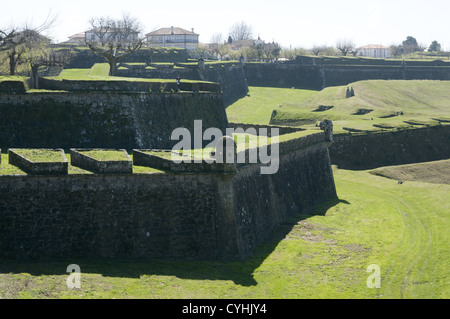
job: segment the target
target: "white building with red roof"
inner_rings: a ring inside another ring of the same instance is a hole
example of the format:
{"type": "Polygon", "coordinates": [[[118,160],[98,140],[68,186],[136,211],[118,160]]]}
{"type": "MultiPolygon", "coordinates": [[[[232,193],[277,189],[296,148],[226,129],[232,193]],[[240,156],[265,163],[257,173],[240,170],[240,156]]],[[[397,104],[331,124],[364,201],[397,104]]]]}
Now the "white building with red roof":
{"type": "Polygon", "coordinates": [[[370,44],[359,48],[357,48],[357,56],[371,57],[374,58],[390,58],[391,56],[391,49],[388,47],[382,45],[374,44],[370,44]]]}
{"type": "Polygon", "coordinates": [[[162,28],[146,34],[147,44],[148,47],[172,47],[183,48],[189,50],[194,50],[198,46],[199,42],[199,34],[196,34],[192,28],[190,31],[177,27],[173,27],[167,28],[162,28]]]}

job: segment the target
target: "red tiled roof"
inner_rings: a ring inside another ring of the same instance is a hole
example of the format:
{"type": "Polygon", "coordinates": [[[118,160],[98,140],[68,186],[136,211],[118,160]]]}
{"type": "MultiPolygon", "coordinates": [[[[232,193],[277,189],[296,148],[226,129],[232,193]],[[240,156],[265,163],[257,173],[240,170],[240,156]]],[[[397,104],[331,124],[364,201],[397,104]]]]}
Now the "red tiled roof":
{"type": "Polygon", "coordinates": [[[199,35],[193,32],[178,27],[174,27],[173,30],[173,34],[172,32],[172,28],[170,27],[168,28],[162,28],[152,32],[148,33],[147,36],[160,35],[173,35],[171,34],[178,35],[199,35]]]}
{"type": "Polygon", "coordinates": [[[78,38],[85,38],[85,32],[80,32],[82,33],[78,33],[74,35],[68,37],[69,39],[78,38]]]}
{"type": "Polygon", "coordinates": [[[364,46],[357,49],[388,49],[390,48],[382,45],[373,44],[369,44],[369,45],[364,46]]]}

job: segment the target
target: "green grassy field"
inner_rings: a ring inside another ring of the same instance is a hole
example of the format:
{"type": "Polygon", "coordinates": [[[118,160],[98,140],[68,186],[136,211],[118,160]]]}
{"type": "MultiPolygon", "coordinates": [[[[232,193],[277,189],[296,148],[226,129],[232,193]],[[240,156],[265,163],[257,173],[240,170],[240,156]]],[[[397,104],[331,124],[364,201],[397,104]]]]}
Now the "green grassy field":
{"type": "MultiPolygon", "coordinates": [[[[442,179],[437,181],[431,178],[449,166],[434,162],[407,166],[382,168],[370,171],[353,171],[333,169],[339,198],[311,210],[308,215],[299,215],[284,223],[271,234],[271,239],[258,247],[253,256],[244,261],[231,262],[166,260],[64,260],[41,262],[20,262],[0,259],[0,298],[132,298],[169,299],[173,298],[196,299],[299,299],[310,298],[377,299],[449,299],[450,293],[448,265],[450,258],[448,227],[450,206],[450,186],[442,179]],[[81,267],[81,288],[73,290],[66,288],[67,266],[74,263],[81,267]],[[371,274],[367,270],[370,265],[378,265],[380,269],[381,288],[368,288],[367,281],[371,274]],[[401,174],[404,183],[400,185],[396,174],[401,174]]],[[[250,88],[250,95],[229,107],[227,111],[230,122],[268,124],[273,110],[277,108],[292,114],[308,114],[320,104],[332,103],[336,107],[325,112],[341,125],[356,110],[364,106],[377,107],[371,114],[357,116],[367,117],[402,110],[405,117],[423,121],[430,117],[449,117],[446,107],[446,83],[413,83],[398,83],[397,87],[380,83],[354,83],[355,98],[345,99],[345,87],[330,88],[321,92],[289,89],[250,88]],[[425,86],[430,88],[429,93],[418,92],[425,86]]],[[[348,123],[358,127],[369,120],[359,119],[348,123]]],[[[2,168],[11,169],[6,163],[7,157],[2,153],[2,168]]],[[[299,132],[282,138],[288,138],[307,133],[299,132]]],[[[311,123],[304,127],[316,129],[311,123]]],[[[392,120],[401,122],[398,115],[392,120]]]]}
{"type": "Polygon", "coordinates": [[[347,86],[329,87],[299,103],[284,103],[276,109],[277,115],[273,120],[273,124],[299,124],[304,127],[313,126],[315,122],[325,118],[333,120],[336,133],[348,132],[344,128],[367,131],[379,131],[383,129],[410,128],[432,125],[446,124],[450,122],[450,110],[448,103],[450,96],[450,81],[390,81],[372,80],[356,82],[347,86]],[[346,98],[347,87],[352,87],[355,93],[354,97],[346,98]],[[311,123],[301,123],[306,120],[311,120],[311,123]],[[325,107],[332,107],[324,112],[325,107]]]}
{"type": "Polygon", "coordinates": [[[425,182],[439,184],[450,184],[450,160],[441,160],[443,161],[438,161],[426,163],[421,163],[378,168],[371,171],[372,174],[381,176],[400,181],[410,181],[425,182]]]}
{"type": "Polygon", "coordinates": [[[204,298],[209,299],[248,298],[261,299],[338,298],[342,299],[377,298],[387,299],[408,298],[450,298],[448,261],[450,257],[448,247],[448,220],[450,185],[409,182],[399,186],[396,181],[363,172],[336,170],[335,176],[339,199],[316,208],[307,215],[300,215],[278,228],[272,235],[273,239],[260,246],[252,257],[241,262],[159,260],[143,261],[81,260],[37,262],[17,262],[0,260],[0,297],[5,298],[171,298],[204,298]],[[73,290],[66,288],[67,266],[76,262],[81,268],[81,288],[73,290]],[[367,288],[368,265],[379,265],[381,273],[381,288],[367,288]]]}
{"type": "Polygon", "coordinates": [[[448,103],[450,96],[450,81],[384,81],[372,80],[352,83],[348,86],[330,87],[320,91],[289,89],[250,87],[249,96],[241,99],[226,109],[230,122],[256,124],[270,124],[296,126],[308,129],[314,129],[318,121],[329,119],[333,121],[335,134],[348,133],[348,129],[357,131],[377,131],[415,128],[450,123],[450,110],[448,103]],[[354,87],[355,97],[346,98],[346,87],[354,87]],[[270,120],[274,110],[277,114],[270,120]]]}
{"type": "Polygon", "coordinates": [[[227,108],[227,113],[229,121],[233,123],[258,124],[269,124],[271,116],[273,110],[279,107],[283,103],[300,103],[314,95],[318,91],[271,88],[255,87],[249,87],[249,93],[247,97],[239,100],[227,108]]]}

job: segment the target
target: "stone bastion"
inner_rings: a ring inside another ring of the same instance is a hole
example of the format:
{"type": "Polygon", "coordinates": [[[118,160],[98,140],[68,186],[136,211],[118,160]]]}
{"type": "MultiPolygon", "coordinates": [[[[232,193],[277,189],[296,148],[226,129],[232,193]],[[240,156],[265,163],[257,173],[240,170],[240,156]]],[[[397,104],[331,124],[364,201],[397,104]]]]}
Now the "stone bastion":
{"type": "MultiPolygon", "coordinates": [[[[274,174],[261,174],[262,163],[216,163],[207,169],[197,168],[206,164],[185,164],[181,170],[166,165],[168,160],[164,150],[135,149],[132,162],[125,157],[122,169],[128,167],[125,162],[132,165],[134,171],[91,171],[86,173],[44,174],[34,171],[26,175],[0,175],[0,257],[16,259],[85,258],[164,258],[238,260],[249,257],[258,244],[269,238],[271,231],[292,216],[308,212],[315,206],[336,198],[336,191],[328,151],[329,142],[323,131],[305,137],[279,142],[279,170],[274,174]],[[138,167],[149,166],[150,171],[144,172],[135,169],[138,167]]],[[[83,166],[83,159],[73,162],[73,156],[70,164],[83,166]]],[[[78,149],[78,152],[88,152],[92,149],[78,149]]]]}

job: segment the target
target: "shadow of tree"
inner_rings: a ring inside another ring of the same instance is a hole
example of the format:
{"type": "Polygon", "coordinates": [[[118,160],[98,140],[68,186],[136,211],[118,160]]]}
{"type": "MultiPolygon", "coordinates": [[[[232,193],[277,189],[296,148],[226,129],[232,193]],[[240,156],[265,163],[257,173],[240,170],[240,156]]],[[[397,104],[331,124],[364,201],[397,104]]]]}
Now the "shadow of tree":
{"type": "Polygon", "coordinates": [[[275,250],[279,244],[292,230],[300,222],[315,216],[325,216],[329,209],[341,203],[349,205],[348,201],[337,198],[311,209],[311,215],[300,214],[293,216],[273,230],[267,240],[259,245],[251,256],[245,260],[228,262],[224,261],[206,260],[151,259],[101,259],[69,260],[33,261],[29,262],[0,259],[0,273],[27,273],[35,276],[44,275],[67,275],[67,266],[75,263],[80,266],[82,273],[91,273],[100,274],[107,277],[139,278],[143,276],[175,276],[182,279],[201,280],[232,280],[235,284],[248,287],[258,285],[253,276],[255,271],[275,250]]]}

